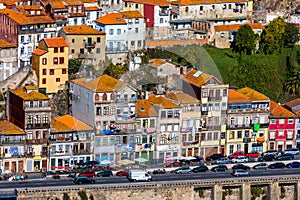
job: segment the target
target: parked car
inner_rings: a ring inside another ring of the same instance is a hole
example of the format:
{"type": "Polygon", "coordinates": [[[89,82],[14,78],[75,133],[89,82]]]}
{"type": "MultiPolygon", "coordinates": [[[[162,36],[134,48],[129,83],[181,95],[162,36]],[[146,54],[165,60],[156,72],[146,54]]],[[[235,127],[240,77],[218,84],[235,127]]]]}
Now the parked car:
{"type": "Polygon", "coordinates": [[[74,183],[77,184],[94,184],[95,182],[95,180],[89,178],[84,176],[78,176],[78,177],[74,179],[74,183]]]}
{"type": "Polygon", "coordinates": [[[258,151],[254,151],[249,153],[248,154],[247,152],[246,157],[251,158],[257,158],[261,155],[260,154],[258,151]]]}
{"type": "Polygon", "coordinates": [[[281,155],[277,157],[276,156],[276,160],[293,160],[294,159],[294,155],[292,154],[284,154],[282,155],[281,155]]]}
{"type": "Polygon", "coordinates": [[[222,154],[214,154],[206,158],[206,161],[209,161],[207,162],[217,160],[225,156],[222,154]]]}
{"type": "Polygon", "coordinates": [[[267,169],[269,165],[266,163],[260,163],[255,165],[254,164],[253,169],[259,170],[260,169],[267,169]]]}
{"type": "Polygon", "coordinates": [[[299,149],[297,148],[288,148],[290,149],[286,149],[284,152],[284,154],[288,154],[299,155],[299,149]]]}
{"type": "Polygon", "coordinates": [[[206,166],[200,166],[195,168],[194,169],[193,167],[192,172],[196,173],[200,172],[204,172],[209,171],[208,167],[206,166]]]}
{"type": "Polygon", "coordinates": [[[91,177],[95,177],[96,176],[95,171],[91,170],[88,170],[84,172],[79,174],[79,176],[91,177]]]}
{"type": "Polygon", "coordinates": [[[286,167],[284,163],[280,162],[275,162],[277,163],[270,164],[268,168],[271,169],[277,169],[281,168],[282,169],[286,167]]]}
{"type": "Polygon", "coordinates": [[[289,168],[300,168],[300,162],[296,161],[294,162],[293,162],[286,164],[286,167],[289,168]]]}
{"type": "Polygon", "coordinates": [[[233,163],[237,163],[248,162],[248,158],[245,156],[239,156],[239,157],[231,159],[232,164],[233,163]]]}
{"type": "Polygon", "coordinates": [[[219,165],[217,166],[216,166],[212,168],[211,169],[212,172],[226,171],[228,170],[227,166],[225,165],[219,165]]]}
{"type": "Polygon", "coordinates": [[[116,176],[126,176],[126,177],[130,174],[126,171],[118,171],[116,174],[116,176]]]}
{"type": "Polygon", "coordinates": [[[262,152],[262,156],[270,155],[277,156],[278,155],[278,151],[276,150],[269,150],[267,151],[263,153],[262,152]]]}
{"type": "Polygon", "coordinates": [[[97,173],[97,177],[108,177],[113,176],[113,174],[111,170],[103,170],[105,171],[101,171],[97,173]]]}
{"type": "Polygon", "coordinates": [[[227,157],[230,159],[232,159],[237,158],[241,156],[245,156],[244,152],[242,151],[237,151],[227,157]]]}
{"type": "Polygon", "coordinates": [[[235,170],[231,173],[232,175],[237,177],[240,176],[250,176],[250,175],[249,171],[243,170],[238,169],[240,170],[235,170]]]}
{"type": "Polygon", "coordinates": [[[227,164],[231,162],[231,160],[229,158],[225,157],[223,158],[221,158],[215,161],[214,163],[219,164],[227,164]]]}
{"type": "Polygon", "coordinates": [[[164,169],[160,170],[162,169],[156,169],[158,170],[153,170],[152,174],[165,174],[166,172],[166,170],[164,169]]]}
{"type": "Polygon", "coordinates": [[[232,169],[233,170],[239,170],[237,169],[246,170],[250,170],[250,167],[246,165],[241,164],[237,164],[233,166],[232,169]]]}
{"type": "Polygon", "coordinates": [[[271,161],[275,161],[276,157],[275,155],[269,154],[270,155],[266,155],[258,158],[258,161],[261,162],[271,161]]]}
{"type": "Polygon", "coordinates": [[[181,167],[183,168],[179,168],[175,170],[175,173],[178,174],[187,174],[191,172],[192,171],[190,167],[181,167]]]}

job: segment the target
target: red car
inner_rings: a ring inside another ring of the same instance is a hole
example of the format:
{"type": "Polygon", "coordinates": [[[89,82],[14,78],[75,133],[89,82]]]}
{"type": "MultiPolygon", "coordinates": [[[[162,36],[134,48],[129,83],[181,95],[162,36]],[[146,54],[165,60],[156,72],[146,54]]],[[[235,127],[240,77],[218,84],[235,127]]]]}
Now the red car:
{"type": "Polygon", "coordinates": [[[127,176],[125,177],[129,176],[129,173],[126,171],[118,171],[116,174],[116,176],[127,176]]]}
{"type": "Polygon", "coordinates": [[[95,171],[91,170],[88,170],[83,173],[80,173],[79,176],[91,177],[95,177],[96,176],[95,171]]]}
{"type": "Polygon", "coordinates": [[[256,158],[260,156],[260,153],[256,151],[249,153],[246,154],[246,157],[252,158],[256,158]]]}
{"type": "Polygon", "coordinates": [[[237,158],[241,156],[245,156],[243,151],[237,151],[227,157],[230,159],[237,158]]]}

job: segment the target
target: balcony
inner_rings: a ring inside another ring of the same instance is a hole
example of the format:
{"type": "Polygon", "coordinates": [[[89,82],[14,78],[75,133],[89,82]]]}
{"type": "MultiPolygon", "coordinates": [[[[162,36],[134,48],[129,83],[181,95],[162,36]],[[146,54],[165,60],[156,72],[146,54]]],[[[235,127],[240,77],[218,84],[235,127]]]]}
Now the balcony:
{"type": "Polygon", "coordinates": [[[227,124],[227,129],[242,129],[249,128],[250,129],[251,128],[251,124],[229,124],[228,126],[227,124]]]}
{"type": "Polygon", "coordinates": [[[0,143],[3,145],[9,145],[22,144],[26,144],[26,140],[10,140],[8,141],[4,141],[0,143]]]}
{"type": "Polygon", "coordinates": [[[128,47],[118,48],[110,48],[106,47],[106,53],[124,53],[128,52],[128,47]]]}
{"type": "Polygon", "coordinates": [[[137,100],[137,98],[135,97],[131,97],[133,98],[120,98],[116,99],[116,101],[117,103],[122,102],[136,102],[137,100]]]}
{"type": "Polygon", "coordinates": [[[42,156],[40,157],[47,157],[48,155],[48,153],[44,151],[41,151],[40,155],[42,156]]]}
{"type": "Polygon", "coordinates": [[[116,133],[119,134],[129,134],[136,133],[136,129],[116,129],[116,133]]]}
{"type": "Polygon", "coordinates": [[[28,124],[26,125],[26,129],[39,129],[50,128],[50,123],[40,123],[38,124],[28,124]]]}
{"type": "Polygon", "coordinates": [[[208,101],[221,101],[222,99],[222,97],[208,97],[208,101]]]}
{"type": "Polygon", "coordinates": [[[44,144],[48,142],[48,139],[46,138],[42,138],[44,139],[29,139],[27,140],[27,144],[44,144]]]}
{"type": "Polygon", "coordinates": [[[90,150],[82,149],[77,151],[75,150],[73,150],[73,155],[77,155],[86,154],[91,154],[91,151],[90,150]]]}
{"type": "MultiPolygon", "coordinates": [[[[215,126],[207,126],[206,129],[209,130],[221,130],[221,126],[219,125],[215,126]]],[[[203,128],[204,130],[204,127],[203,128]]]]}
{"type": "Polygon", "coordinates": [[[96,42],[85,42],[85,48],[95,48],[96,42]]]}
{"type": "Polygon", "coordinates": [[[47,111],[51,112],[51,106],[49,104],[45,104],[41,106],[34,106],[30,107],[29,105],[24,105],[24,111],[26,112],[30,112],[28,111],[32,112],[36,112],[47,111]]]}
{"type": "Polygon", "coordinates": [[[36,33],[44,33],[44,28],[37,28],[36,31],[36,33]]]}

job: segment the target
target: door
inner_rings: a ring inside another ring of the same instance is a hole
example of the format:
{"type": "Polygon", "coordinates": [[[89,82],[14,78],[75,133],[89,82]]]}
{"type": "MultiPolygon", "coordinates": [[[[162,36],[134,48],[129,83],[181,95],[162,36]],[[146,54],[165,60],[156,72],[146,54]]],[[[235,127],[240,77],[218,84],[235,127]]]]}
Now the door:
{"type": "Polygon", "coordinates": [[[244,144],[244,153],[247,154],[248,152],[248,147],[249,145],[248,144],[244,144]]]}
{"type": "Polygon", "coordinates": [[[16,162],[12,162],[11,165],[11,171],[12,173],[16,172],[16,162]]]}
{"type": "Polygon", "coordinates": [[[18,172],[23,172],[23,161],[18,161],[18,172]]]}
{"type": "Polygon", "coordinates": [[[282,144],[278,144],[278,152],[282,152],[282,149],[283,145],[282,144]]]}

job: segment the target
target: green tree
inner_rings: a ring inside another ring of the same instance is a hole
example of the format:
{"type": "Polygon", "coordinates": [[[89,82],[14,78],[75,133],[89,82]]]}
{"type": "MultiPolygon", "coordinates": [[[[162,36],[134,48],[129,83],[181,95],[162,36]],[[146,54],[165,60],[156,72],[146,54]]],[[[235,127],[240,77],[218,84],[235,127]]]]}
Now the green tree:
{"type": "Polygon", "coordinates": [[[112,63],[110,63],[105,70],[104,73],[109,75],[117,79],[120,79],[125,72],[128,71],[128,66],[119,64],[115,65],[112,63]]]}
{"type": "Polygon", "coordinates": [[[245,24],[239,28],[236,37],[236,41],[234,45],[233,46],[235,51],[241,54],[244,53],[245,53],[248,55],[253,54],[251,53],[255,50],[257,42],[259,38],[258,34],[255,34],[251,27],[249,25],[245,24]]]}
{"type": "Polygon", "coordinates": [[[300,72],[296,70],[294,70],[290,76],[288,78],[284,86],[286,92],[287,92],[292,95],[293,98],[295,98],[299,96],[300,94],[300,72]]]}
{"type": "Polygon", "coordinates": [[[299,36],[299,30],[295,25],[290,23],[286,23],[284,35],[284,46],[287,47],[294,47],[295,43],[299,41],[300,37],[299,36]]]}
{"type": "Polygon", "coordinates": [[[88,200],[88,195],[87,197],[86,191],[82,190],[78,191],[78,193],[79,197],[80,195],[81,200],[88,200]]]}
{"type": "Polygon", "coordinates": [[[76,74],[79,70],[81,66],[82,62],[80,59],[69,59],[68,68],[68,73],[71,74],[76,74]]]}
{"type": "Polygon", "coordinates": [[[264,31],[261,36],[261,47],[263,48],[262,50],[267,54],[280,53],[284,43],[284,39],[283,41],[285,30],[286,24],[283,18],[279,17],[277,18],[276,18],[267,25],[264,31]]]}

